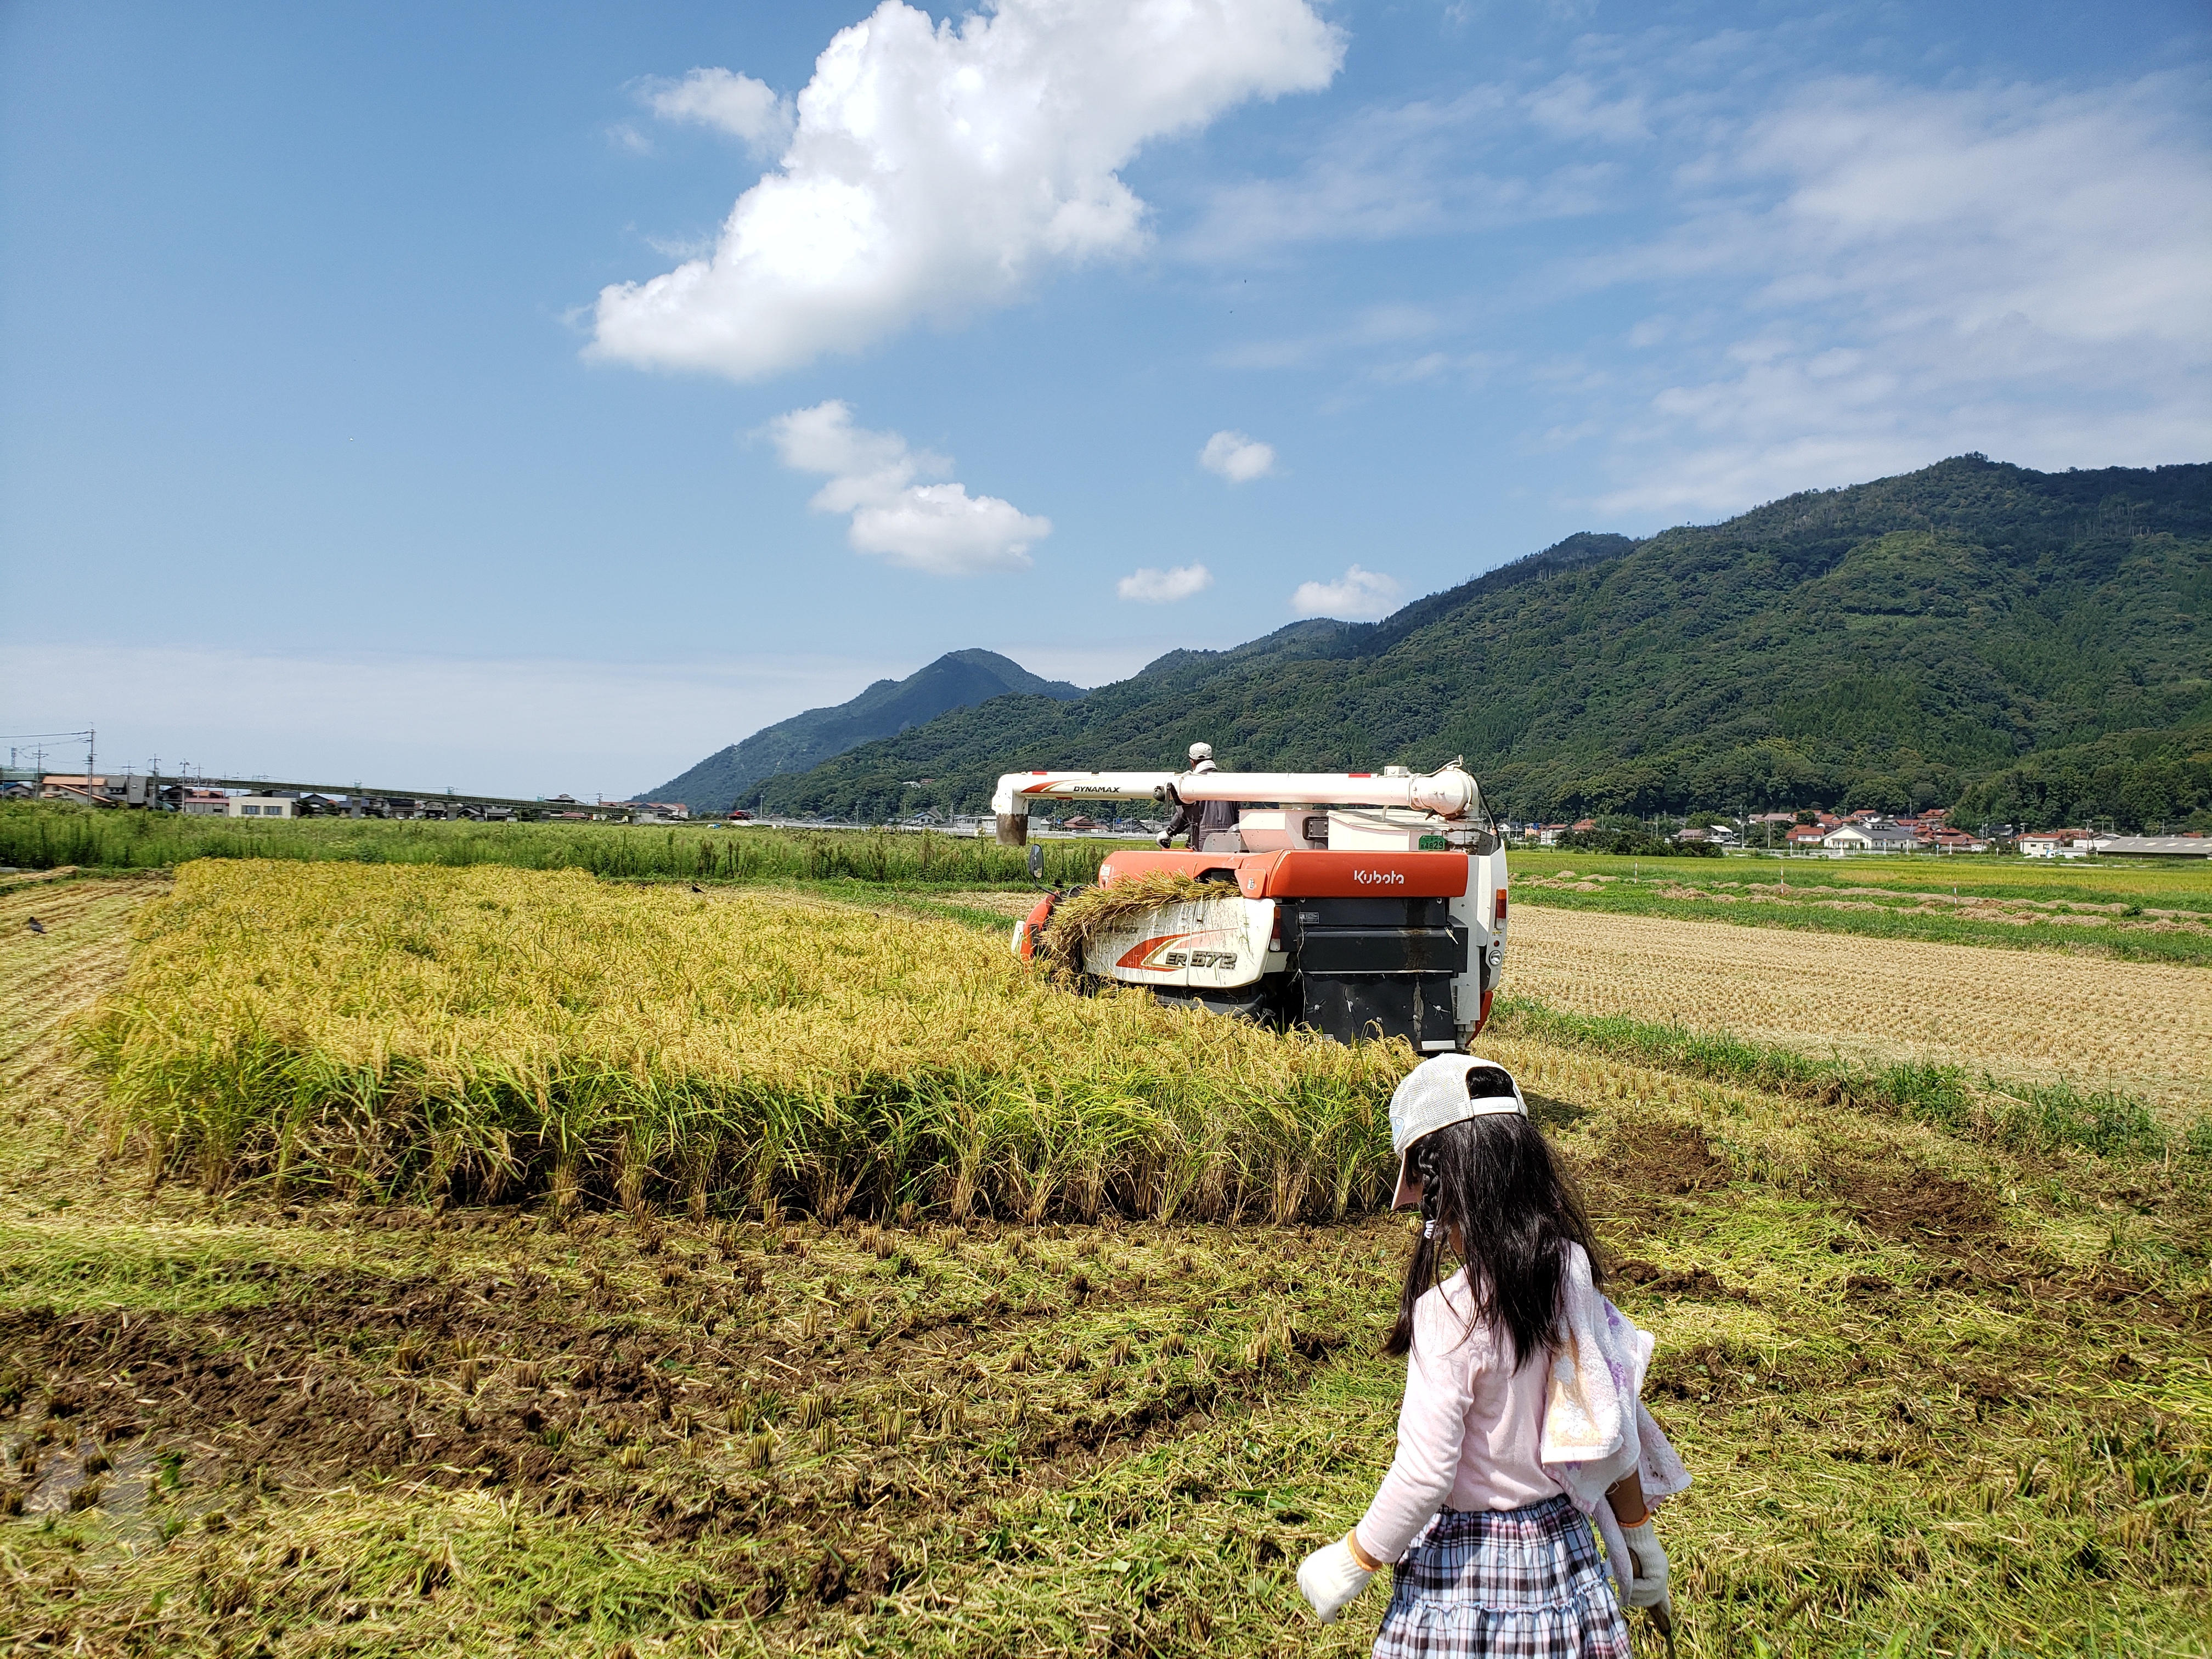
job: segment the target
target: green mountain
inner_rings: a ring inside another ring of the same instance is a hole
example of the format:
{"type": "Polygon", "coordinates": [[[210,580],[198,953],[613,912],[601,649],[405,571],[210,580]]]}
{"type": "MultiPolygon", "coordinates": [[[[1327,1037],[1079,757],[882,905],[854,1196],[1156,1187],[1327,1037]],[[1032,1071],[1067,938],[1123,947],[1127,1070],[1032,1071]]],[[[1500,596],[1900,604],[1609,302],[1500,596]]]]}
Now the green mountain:
{"type": "Polygon", "coordinates": [[[1070,701],[1017,696],[956,711],[761,786],[756,799],[772,811],[881,817],[924,806],[980,811],[1001,770],[1176,766],[1188,741],[1211,739],[1228,768],[1301,769],[1426,768],[1462,754],[1502,814],[1520,817],[1771,807],[1958,805],[1965,817],[2045,824],[2107,817],[2124,828],[2212,817],[2212,465],[2040,473],[1971,455],[1866,485],[1792,495],[1716,526],[1675,527],[1644,540],[1586,534],[1413,604],[1379,623],[1303,623],[1229,652],[1174,652],[1128,679],[1070,701]]]}
{"type": "Polygon", "coordinates": [[[804,770],[870,739],[887,738],[952,711],[1014,694],[1049,701],[1081,697],[1084,690],[1066,683],[1043,680],[1004,656],[981,649],[950,652],[903,680],[878,680],[844,704],[805,711],[719,750],[658,788],[632,798],[638,800],[682,801],[696,812],[724,812],[775,774],[804,770]]]}

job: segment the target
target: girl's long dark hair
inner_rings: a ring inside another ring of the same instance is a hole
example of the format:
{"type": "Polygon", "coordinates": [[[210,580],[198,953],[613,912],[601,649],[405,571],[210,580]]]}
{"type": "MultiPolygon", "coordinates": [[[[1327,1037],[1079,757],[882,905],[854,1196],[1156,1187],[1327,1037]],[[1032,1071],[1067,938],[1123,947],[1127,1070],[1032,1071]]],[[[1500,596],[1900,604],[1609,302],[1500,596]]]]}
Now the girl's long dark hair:
{"type": "Polygon", "coordinates": [[[1516,1113],[1468,1119],[1431,1133],[1409,1149],[1413,1169],[1423,1182],[1420,1211],[1425,1228],[1409,1265],[1396,1321],[1384,1344],[1385,1354],[1403,1357],[1413,1346],[1415,1304],[1443,1277],[1443,1261],[1456,1237],[1472,1293],[1474,1321],[1491,1323],[1510,1341],[1516,1370],[1530,1355],[1553,1344],[1560,1328],[1568,1243],[1580,1244],[1589,1258],[1594,1279],[1601,1282],[1598,1253],[1580,1197],[1536,1126],[1516,1113]]]}

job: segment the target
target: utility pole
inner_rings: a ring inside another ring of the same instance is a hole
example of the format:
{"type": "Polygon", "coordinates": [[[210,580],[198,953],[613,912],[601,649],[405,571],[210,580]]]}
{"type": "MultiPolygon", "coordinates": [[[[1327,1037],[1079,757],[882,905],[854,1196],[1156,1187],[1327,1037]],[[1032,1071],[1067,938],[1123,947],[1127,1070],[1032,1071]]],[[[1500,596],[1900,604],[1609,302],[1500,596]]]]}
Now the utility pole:
{"type": "Polygon", "coordinates": [[[95,758],[95,728],[88,723],[87,734],[88,753],[86,769],[86,794],[96,802],[98,798],[94,793],[94,775],[95,758]]]}

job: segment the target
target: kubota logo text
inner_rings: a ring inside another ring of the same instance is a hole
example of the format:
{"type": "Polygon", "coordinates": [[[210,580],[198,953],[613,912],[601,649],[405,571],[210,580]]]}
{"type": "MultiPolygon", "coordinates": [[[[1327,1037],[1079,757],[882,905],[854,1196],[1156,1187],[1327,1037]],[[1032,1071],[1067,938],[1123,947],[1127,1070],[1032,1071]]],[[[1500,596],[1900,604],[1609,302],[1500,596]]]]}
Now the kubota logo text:
{"type": "Polygon", "coordinates": [[[1407,878],[1403,872],[1357,870],[1352,873],[1355,883],[1364,885],[1386,884],[1404,884],[1407,878]]]}

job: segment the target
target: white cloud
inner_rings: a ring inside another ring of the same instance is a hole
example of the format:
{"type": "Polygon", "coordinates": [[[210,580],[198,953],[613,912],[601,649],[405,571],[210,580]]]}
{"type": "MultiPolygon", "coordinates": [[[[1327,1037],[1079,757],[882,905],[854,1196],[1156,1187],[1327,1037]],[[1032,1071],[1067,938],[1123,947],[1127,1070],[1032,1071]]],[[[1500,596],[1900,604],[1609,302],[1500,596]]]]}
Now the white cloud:
{"type": "Polygon", "coordinates": [[[885,0],[872,15],[834,37],[796,102],[796,129],[779,167],[738,198],[714,254],[644,283],[609,286],[599,295],[592,356],[635,364],[713,370],[742,380],[774,374],[833,350],[854,351],[924,315],[945,320],[1014,298],[1041,264],[1133,252],[1146,243],[1145,206],[1116,174],[1148,139],[1201,127],[1238,102],[1326,86],[1343,58],[1344,38],[1301,0],[1127,0],[1109,6],[1014,0],[942,25],[899,0],[885,0]]]}
{"type": "Polygon", "coordinates": [[[2182,80],[2155,76],[2083,93],[2032,86],[1922,90],[1863,79],[1823,81],[1743,128],[1684,174],[1702,196],[1674,234],[1599,273],[1600,282],[1675,282],[1711,301],[1715,281],[1747,281],[1748,325],[1711,331],[1661,361],[1644,416],[1616,428],[1613,465],[1623,483],[1596,502],[1607,511],[1725,513],[1804,487],[1847,483],[1971,449],[2042,468],[2201,459],[2212,413],[2204,372],[2212,353],[2212,150],[2182,80]]]}
{"type": "Polygon", "coordinates": [[[1506,89],[1485,85],[1441,103],[1424,100],[1362,110],[1335,125],[1295,174],[1244,180],[1209,191],[1200,219],[1177,243],[1187,257],[1217,264],[1275,257],[1284,249],[1320,241],[1376,240],[1497,228],[1592,213],[1606,204],[1616,187],[1617,168],[1612,161],[1556,157],[1529,166],[1528,156],[1500,156],[1492,138],[1515,101],[1506,89]]]}
{"type": "Polygon", "coordinates": [[[959,482],[921,484],[915,479],[948,473],[953,463],[946,457],[912,449],[900,434],[854,427],[849,406],[837,399],[776,416],[766,428],[785,466],[830,477],[810,503],[817,511],[851,514],[847,540],[856,550],[936,575],[963,575],[1029,568],[1029,546],[1051,533],[1050,520],[1024,514],[1003,499],[970,496],[959,482]]]}
{"type": "Polygon", "coordinates": [[[766,154],[788,143],[796,119],[793,105],[760,80],[721,68],[696,68],[680,81],[648,83],[645,100],[654,114],[663,119],[707,125],[742,139],[751,149],[766,154]]]}
{"type": "Polygon", "coordinates": [[[1650,137],[1642,98],[1632,95],[1609,101],[1582,75],[1567,75],[1523,99],[1524,106],[1538,125],[1560,137],[1626,143],[1650,137]]]}
{"type": "Polygon", "coordinates": [[[1204,467],[1233,483],[1245,483],[1268,475],[1273,469],[1276,453],[1271,446],[1236,430],[1224,429],[1212,434],[1197,458],[1204,467]]]}
{"type": "Polygon", "coordinates": [[[1385,615],[1394,609],[1401,585],[1391,576],[1370,571],[1354,562],[1335,582],[1309,581],[1300,584],[1292,595],[1291,606],[1301,617],[1325,616],[1353,620],[1370,619],[1385,615]]]}
{"type": "Polygon", "coordinates": [[[1213,580],[1211,571],[1201,562],[1164,569],[1145,566],[1120,579],[1115,590],[1122,600],[1152,604],[1170,603],[1189,598],[1212,586],[1213,580]]]}

